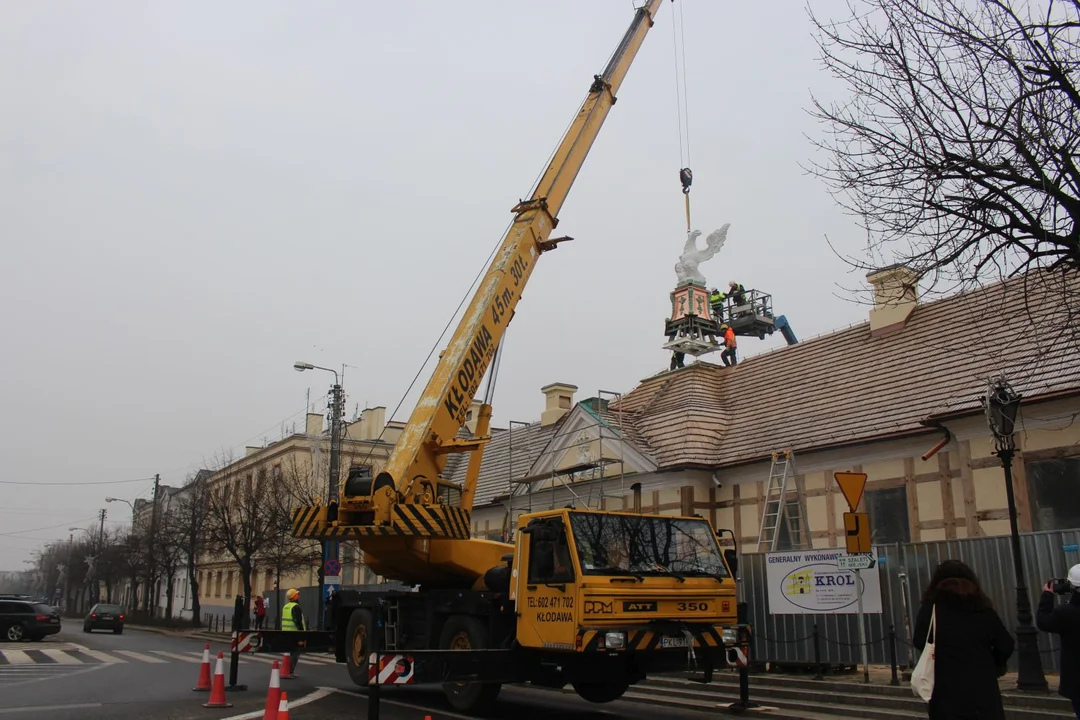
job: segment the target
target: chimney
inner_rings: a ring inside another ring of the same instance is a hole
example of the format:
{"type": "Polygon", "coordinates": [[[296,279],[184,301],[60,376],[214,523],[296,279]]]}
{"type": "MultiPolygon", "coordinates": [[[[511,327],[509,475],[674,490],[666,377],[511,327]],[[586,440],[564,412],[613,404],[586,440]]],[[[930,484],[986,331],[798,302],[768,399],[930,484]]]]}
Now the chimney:
{"type": "Polygon", "coordinates": [[[306,426],[305,433],[308,435],[321,435],[323,428],[323,415],[316,413],[307,413],[306,418],[306,426]]]}
{"type": "Polygon", "coordinates": [[[263,448],[259,446],[246,446],[245,451],[245,457],[249,456],[258,452],[263,448]]]}
{"type": "Polygon", "coordinates": [[[356,439],[363,440],[376,440],[382,434],[385,424],[386,408],[381,406],[370,408],[366,408],[361,412],[360,421],[360,436],[356,439]]]}
{"type": "Polygon", "coordinates": [[[562,383],[553,383],[541,388],[546,398],[546,407],[541,416],[541,426],[548,426],[555,423],[570,411],[574,403],[573,398],[578,386],[562,383]]]}
{"type": "Polygon", "coordinates": [[[914,270],[904,265],[896,265],[867,274],[867,279],[873,287],[874,295],[874,307],[870,312],[871,337],[877,337],[902,330],[908,318],[917,306],[917,284],[919,276],[914,270]]]}
{"type": "Polygon", "coordinates": [[[473,399],[467,412],[465,425],[471,434],[475,435],[480,407],[484,403],[480,400],[473,399]]]}

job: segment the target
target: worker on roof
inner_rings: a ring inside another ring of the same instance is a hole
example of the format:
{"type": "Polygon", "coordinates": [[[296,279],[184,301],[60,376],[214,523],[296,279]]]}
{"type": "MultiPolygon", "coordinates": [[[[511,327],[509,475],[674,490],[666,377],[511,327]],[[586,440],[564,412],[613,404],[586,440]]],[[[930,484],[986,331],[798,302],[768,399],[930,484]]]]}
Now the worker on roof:
{"type": "Polygon", "coordinates": [[[735,366],[737,362],[736,352],[737,346],[736,338],[733,330],[728,324],[722,324],[721,329],[725,348],[721,355],[721,360],[725,366],[735,366]]]}
{"type": "Polygon", "coordinates": [[[670,364],[670,370],[674,370],[678,368],[684,368],[684,359],[685,355],[683,352],[675,351],[674,350],[670,364]]]}
{"type": "Polygon", "coordinates": [[[745,288],[740,284],[733,280],[729,282],[729,287],[727,295],[732,298],[733,304],[737,306],[742,305],[746,303],[745,288]]]}

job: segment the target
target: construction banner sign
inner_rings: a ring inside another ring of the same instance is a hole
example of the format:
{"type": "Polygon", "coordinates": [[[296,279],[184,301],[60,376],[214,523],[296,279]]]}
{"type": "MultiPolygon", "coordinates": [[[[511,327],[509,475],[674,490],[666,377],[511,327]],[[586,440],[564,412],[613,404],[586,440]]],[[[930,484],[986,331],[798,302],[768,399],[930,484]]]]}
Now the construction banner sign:
{"type": "Polygon", "coordinates": [[[858,614],[858,593],[861,588],[865,614],[882,614],[882,604],[878,569],[861,571],[858,584],[855,571],[839,569],[837,558],[846,554],[843,550],[830,549],[811,551],[796,551],[768,554],[766,574],[770,614],[858,614]]]}

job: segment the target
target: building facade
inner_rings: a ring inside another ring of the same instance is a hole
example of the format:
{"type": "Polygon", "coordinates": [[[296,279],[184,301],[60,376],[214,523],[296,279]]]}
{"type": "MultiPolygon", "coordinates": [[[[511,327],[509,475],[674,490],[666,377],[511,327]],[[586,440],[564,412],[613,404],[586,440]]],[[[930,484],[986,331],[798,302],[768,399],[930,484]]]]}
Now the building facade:
{"type": "MultiPolygon", "coordinates": [[[[328,492],[329,474],[330,437],[321,414],[308,413],[304,432],[293,434],[267,445],[247,447],[244,457],[224,463],[206,478],[208,492],[231,492],[231,486],[246,482],[262,473],[294,486],[306,486],[311,489],[311,497],[319,497],[324,503],[328,492]]],[[[376,473],[381,471],[405,424],[385,421],[385,407],[366,408],[355,421],[346,424],[341,450],[339,477],[343,484],[352,467],[365,467],[376,473]]],[[[201,607],[205,612],[231,615],[235,597],[243,592],[243,579],[235,558],[206,552],[200,559],[198,574],[201,607]]],[[[307,552],[312,561],[304,568],[282,575],[279,587],[273,563],[257,556],[253,559],[252,594],[270,598],[270,613],[280,609],[284,590],[290,587],[306,587],[317,585],[319,564],[316,550],[307,552]]],[[[341,546],[342,580],[345,585],[374,583],[376,579],[363,564],[360,552],[352,542],[342,542],[341,546]]]]}

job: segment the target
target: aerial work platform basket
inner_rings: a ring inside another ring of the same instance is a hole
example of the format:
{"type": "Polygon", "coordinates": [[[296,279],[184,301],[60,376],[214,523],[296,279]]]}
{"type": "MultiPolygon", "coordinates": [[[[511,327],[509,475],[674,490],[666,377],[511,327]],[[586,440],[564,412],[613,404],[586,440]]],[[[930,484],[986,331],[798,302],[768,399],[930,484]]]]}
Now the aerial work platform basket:
{"type": "Polygon", "coordinates": [[[665,323],[665,332],[669,341],[662,347],[674,352],[698,357],[722,348],[720,325],[728,324],[737,336],[763,338],[779,330],[789,346],[799,342],[784,315],[774,316],[771,294],[755,290],[745,291],[738,304],[733,297],[727,296],[722,304],[710,306],[709,300],[710,294],[704,285],[692,280],[681,282],[671,294],[672,310],[671,317],[665,323]]]}
{"type": "Polygon", "coordinates": [[[719,324],[728,324],[737,336],[754,337],[761,339],[779,330],[790,346],[798,342],[785,316],[774,316],[771,294],[752,289],[745,292],[741,303],[737,304],[732,296],[726,297],[722,305],[711,308],[719,324]]]}

